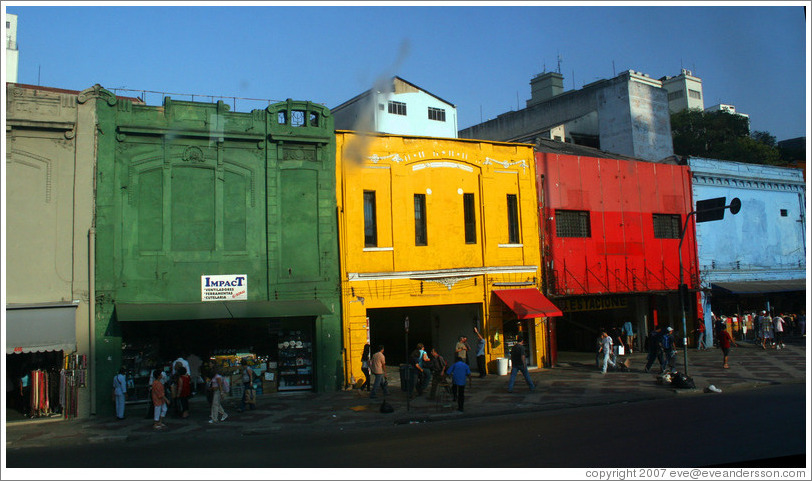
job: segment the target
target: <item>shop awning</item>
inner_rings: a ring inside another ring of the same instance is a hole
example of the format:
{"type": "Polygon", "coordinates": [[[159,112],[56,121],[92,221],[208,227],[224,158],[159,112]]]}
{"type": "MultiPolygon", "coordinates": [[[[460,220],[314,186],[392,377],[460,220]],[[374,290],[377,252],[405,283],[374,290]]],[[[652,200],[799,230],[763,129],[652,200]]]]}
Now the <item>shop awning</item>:
{"type": "Polygon", "coordinates": [[[60,304],[58,305],[41,305],[21,307],[6,307],[5,337],[7,354],[51,351],[66,351],[71,352],[76,350],[76,304],[60,304]]]}
{"type": "Polygon", "coordinates": [[[536,289],[530,288],[524,289],[516,289],[498,290],[492,291],[517,315],[518,319],[526,319],[540,317],[548,317],[563,316],[562,311],[536,289]]]}
{"type": "Polygon", "coordinates": [[[286,300],[284,301],[245,301],[181,303],[151,303],[147,304],[125,303],[116,303],[115,307],[117,319],[121,322],[140,321],[202,320],[209,319],[273,318],[284,317],[302,317],[323,315],[331,312],[320,300],[286,300]]]}
{"type": "Polygon", "coordinates": [[[732,282],[720,282],[711,284],[712,288],[735,294],[751,294],[781,292],[802,291],[806,289],[806,279],[797,279],[795,280],[748,281],[732,282]]]}

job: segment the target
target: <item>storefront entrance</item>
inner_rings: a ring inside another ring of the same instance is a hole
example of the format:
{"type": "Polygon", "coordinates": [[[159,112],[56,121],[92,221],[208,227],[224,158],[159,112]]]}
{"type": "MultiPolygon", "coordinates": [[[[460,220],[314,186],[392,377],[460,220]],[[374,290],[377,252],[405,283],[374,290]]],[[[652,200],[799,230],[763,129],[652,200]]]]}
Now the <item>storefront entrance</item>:
{"type": "Polygon", "coordinates": [[[449,362],[454,360],[455,346],[461,334],[467,336],[470,350],[469,363],[472,369],[476,368],[475,350],[477,337],[473,329],[476,324],[482,330],[482,304],[459,304],[450,305],[368,309],[371,346],[384,345],[387,364],[393,367],[406,362],[408,354],[414,349],[417,343],[423,343],[428,351],[433,347],[449,362]],[[406,332],[405,322],[408,317],[410,331],[406,332]]]}

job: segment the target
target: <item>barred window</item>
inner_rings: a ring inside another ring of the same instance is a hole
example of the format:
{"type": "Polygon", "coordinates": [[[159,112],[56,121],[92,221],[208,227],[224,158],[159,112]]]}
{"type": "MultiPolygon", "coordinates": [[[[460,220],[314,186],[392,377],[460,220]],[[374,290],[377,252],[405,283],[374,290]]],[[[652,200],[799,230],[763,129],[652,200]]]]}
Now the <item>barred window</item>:
{"type": "Polygon", "coordinates": [[[653,214],[653,221],[654,237],[658,239],[679,239],[681,227],[680,218],[680,214],[653,214]]]}
{"type": "Polygon", "coordinates": [[[431,107],[428,107],[428,119],[433,120],[445,122],[446,118],[444,109],[435,108],[431,107]]]}
{"type": "Polygon", "coordinates": [[[590,219],[590,215],[589,211],[555,210],[556,234],[559,237],[582,237],[586,238],[591,237],[590,219]]]}
{"type": "Polygon", "coordinates": [[[684,90],[679,90],[671,92],[668,93],[668,99],[669,101],[674,100],[683,96],[684,92],[684,90]]]}
{"type": "Polygon", "coordinates": [[[701,99],[701,92],[694,90],[690,89],[688,91],[689,93],[689,97],[695,99],[701,99]]]}
{"type": "Polygon", "coordinates": [[[397,115],[401,115],[405,116],[407,115],[406,104],[402,102],[392,101],[388,101],[388,113],[397,115]]]}

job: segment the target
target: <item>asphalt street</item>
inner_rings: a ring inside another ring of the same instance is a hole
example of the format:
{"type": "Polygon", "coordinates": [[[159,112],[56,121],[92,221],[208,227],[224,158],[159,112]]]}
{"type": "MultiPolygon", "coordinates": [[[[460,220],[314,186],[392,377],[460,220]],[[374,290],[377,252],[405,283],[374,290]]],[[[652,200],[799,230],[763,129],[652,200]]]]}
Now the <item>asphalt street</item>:
{"type": "Polygon", "coordinates": [[[687,396],[566,409],[434,421],[343,430],[303,431],[282,428],[271,432],[248,433],[234,430],[208,431],[185,437],[163,433],[126,442],[6,450],[8,468],[139,468],[151,467],[206,468],[486,468],[693,467],[741,463],[764,459],[787,458],[805,453],[808,419],[805,385],[796,383],[735,392],[725,396],[687,396]]]}

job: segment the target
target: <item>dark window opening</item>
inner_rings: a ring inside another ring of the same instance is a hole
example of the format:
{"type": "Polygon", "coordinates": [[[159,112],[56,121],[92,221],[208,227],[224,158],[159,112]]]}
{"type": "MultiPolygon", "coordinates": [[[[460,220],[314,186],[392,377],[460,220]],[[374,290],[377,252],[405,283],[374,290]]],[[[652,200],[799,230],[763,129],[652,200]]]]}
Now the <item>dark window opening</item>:
{"type": "Polygon", "coordinates": [[[508,233],[509,243],[514,244],[520,243],[519,228],[518,206],[517,195],[515,194],[507,194],[508,222],[508,233]]]}
{"type": "Polygon", "coordinates": [[[365,247],[377,247],[377,234],[376,211],[376,195],[375,191],[364,191],[363,195],[364,205],[364,237],[365,247]]]}
{"type": "Polygon", "coordinates": [[[440,109],[431,107],[428,107],[428,119],[433,120],[445,122],[446,118],[444,109],[440,109]]]}
{"type": "Polygon", "coordinates": [[[414,194],[414,206],[415,228],[415,245],[419,246],[423,246],[427,245],[427,235],[426,212],[426,198],[425,194],[414,194]]]}
{"type": "Polygon", "coordinates": [[[406,104],[402,102],[392,101],[388,101],[388,113],[398,115],[403,115],[403,116],[407,115],[406,104]]]}
{"type": "Polygon", "coordinates": [[[787,217],[788,215],[788,210],[786,209],[781,209],[780,211],[780,215],[783,217],[787,217]]]}
{"type": "Polygon", "coordinates": [[[473,193],[463,193],[464,211],[464,217],[465,239],[466,244],[477,244],[476,225],[475,198],[473,193]]]}

